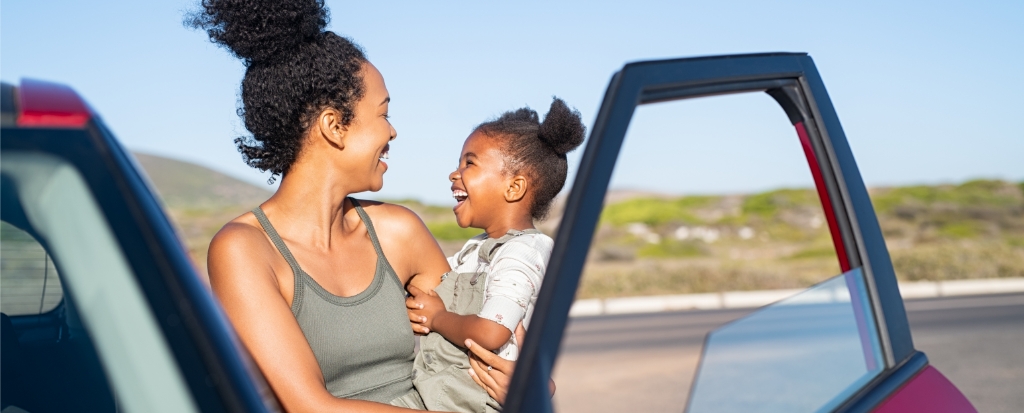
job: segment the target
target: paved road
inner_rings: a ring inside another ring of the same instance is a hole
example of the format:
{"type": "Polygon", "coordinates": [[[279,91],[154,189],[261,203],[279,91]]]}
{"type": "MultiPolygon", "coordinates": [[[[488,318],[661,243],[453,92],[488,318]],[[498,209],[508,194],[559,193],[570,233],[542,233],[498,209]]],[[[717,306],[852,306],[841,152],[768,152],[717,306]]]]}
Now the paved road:
{"type": "MultiPolygon", "coordinates": [[[[556,410],[560,412],[679,412],[683,409],[705,336],[708,331],[753,310],[711,310],[633,315],[578,318],[571,322],[554,375],[558,388],[555,398],[556,410]]],[[[960,388],[980,412],[1024,412],[1024,299],[1024,294],[1003,295],[939,298],[907,301],[906,305],[916,347],[927,354],[931,363],[960,388]]]]}

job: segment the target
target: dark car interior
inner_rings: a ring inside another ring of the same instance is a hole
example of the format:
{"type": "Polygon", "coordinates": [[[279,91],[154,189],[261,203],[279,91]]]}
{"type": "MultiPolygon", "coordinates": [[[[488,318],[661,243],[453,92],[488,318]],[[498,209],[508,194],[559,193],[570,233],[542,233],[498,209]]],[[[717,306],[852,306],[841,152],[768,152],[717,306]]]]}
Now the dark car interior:
{"type": "Polygon", "coordinates": [[[69,296],[61,291],[59,259],[49,255],[45,243],[29,225],[13,187],[13,182],[5,176],[2,183],[2,205],[0,209],[2,244],[0,283],[3,287],[3,304],[0,358],[0,410],[13,406],[30,413],[76,411],[99,412],[117,412],[116,402],[99,359],[86,330],[81,327],[69,296]],[[44,312],[44,299],[48,297],[57,304],[44,312]],[[56,288],[60,296],[52,297],[56,288]]]}

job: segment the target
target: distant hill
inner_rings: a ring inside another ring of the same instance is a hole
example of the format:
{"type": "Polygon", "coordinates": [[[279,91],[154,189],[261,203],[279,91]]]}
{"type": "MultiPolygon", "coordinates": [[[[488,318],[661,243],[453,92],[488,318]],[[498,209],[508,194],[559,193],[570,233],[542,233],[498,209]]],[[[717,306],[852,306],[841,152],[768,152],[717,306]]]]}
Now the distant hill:
{"type": "Polygon", "coordinates": [[[146,172],[166,206],[170,208],[204,208],[234,206],[238,205],[251,207],[260,204],[272,195],[271,191],[202,166],[187,162],[149,154],[133,153],[140,165],[146,172]]]}

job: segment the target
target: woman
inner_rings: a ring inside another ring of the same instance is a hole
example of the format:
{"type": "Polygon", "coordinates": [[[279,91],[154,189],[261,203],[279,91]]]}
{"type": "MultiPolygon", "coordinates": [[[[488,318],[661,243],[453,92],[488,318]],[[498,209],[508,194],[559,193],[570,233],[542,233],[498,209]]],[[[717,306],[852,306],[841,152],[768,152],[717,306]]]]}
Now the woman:
{"type": "MultiPolygon", "coordinates": [[[[388,121],[389,94],[381,75],[353,42],[323,29],[329,19],[323,1],[203,0],[201,9],[186,20],[191,27],[206,29],[212,41],[227,47],[246,64],[239,112],[252,136],[235,140],[248,165],[281,176],[281,185],[272,197],[256,209],[229,222],[215,235],[210,247],[208,267],[213,291],[285,409],[291,412],[403,411],[385,404],[395,399],[415,400],[411,379],[414,342],[405,305],[404,285],[413,285],[423,290],[433,289],[449,267],[444,255],[420,219],[405,207],[351,199],[348,194],[381,189],[390,143],[398,134],[388,121]]],[[[508,364],[496,360],[498,370],[508,370],[508,364]]]]}

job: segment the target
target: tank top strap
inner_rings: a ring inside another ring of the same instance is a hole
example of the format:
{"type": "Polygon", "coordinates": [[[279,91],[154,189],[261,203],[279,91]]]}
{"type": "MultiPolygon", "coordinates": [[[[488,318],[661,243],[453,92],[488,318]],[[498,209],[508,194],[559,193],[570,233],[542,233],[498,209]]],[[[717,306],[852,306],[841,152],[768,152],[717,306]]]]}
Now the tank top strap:
{"type": "Polygon", "coordinates": [[[367,230],[373,246],[379,257],[385,257],[374,229],[372,222],[358,201],[353,198],[348,198],[352,203],[365,226],[367,230]]]}
{"type": "Polygon", "coordinates": [[[275,246],[285,259],[297,277],[303,272],[301,268],[283,241],[283,240],[270,222],[268,218],[259,206],[251,210],[275,246]]]}

